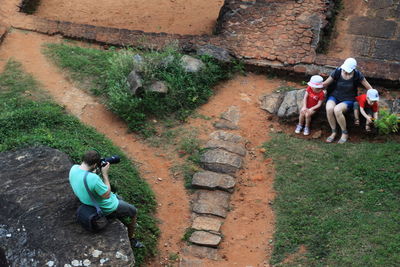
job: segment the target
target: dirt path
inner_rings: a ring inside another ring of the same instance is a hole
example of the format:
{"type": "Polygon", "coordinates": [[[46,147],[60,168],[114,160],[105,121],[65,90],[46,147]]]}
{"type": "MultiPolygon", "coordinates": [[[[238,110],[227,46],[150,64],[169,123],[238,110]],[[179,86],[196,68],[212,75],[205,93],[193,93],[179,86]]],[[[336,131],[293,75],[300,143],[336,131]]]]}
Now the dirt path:
{"type": "MultiPolygon", "coordinates": [[[[219,250],[222,261],[205,261],[203,266],[263,266],[267,264],[271,250],[270,241],[273,237],[275,218],[269,203],[275,197],[272,185],[274,173],[271,163],[263,157],[259,147],[268,139],[268,131],[273,123],[266,120],[265,113],[259,108],[258,99],[261,94],[270,92],[279,85],[279,80],[268,80],[263,75],[238,76],[216,88],[216,95],[206,104],[199,109],[199,113],[213,118],[215,120],[191,119],[186,126],[201,129],[200,139],[207,140],[210,133],[214,131],[212,124],[230,105],[239,106],[241,112],[240,129],[232,132],[239,134],[249,141],[247,147],[249,152],[245,160],[245,167],[237,176],[237,186],[231,201],[232,208],[222,227],[224,239],[219,250]]],[[[189,198],[182,182],[172,177],[169,170],[175,162],[163,156],[163,152],[147,145],[132,134],[127,134],[127,126],[107,110],[97,99],[74,87],[57,68],[50,63],[41,52],[43,43],[60,42],[61,38],[14,30],[10,33],[0,47],[0,65],[1,69],[10,57],[22,63],[25,70],[33,75],[54,98],[60,104],[86,124],[92,126],[109,138],[135,161],[140,163],[140,171],[143,178],[150,184],[156,195],[158,204],[157,216],[160,221],[161,237],[159,241],[159,256],[151,262],[151,266],[160,266],[169,263],[165,259],[172,253],[179,253],[184,245],[181,240],[186,229],[190,227],[189,198]],[[156,178],[163,178],[161,182],[156,178]]]]}
{"type": "MultiPolygon", "coordinates": [[[[240,135],[248,140],[247,148],[248,152],[245,159],[245,166],[237,175],[237,184],[231,200],[231,209],[220,231],[225,235],[221,245],[220,254],[224,260],[215,265],[215,262],[207,262],[204,266],[269,266],[268,262],[272,251],[272,245],[269,241],[273,238],[275,218],[272,208],[269,204],[276,197],[272,187],[274,176],[274,170],[271,161],[265,159],[260,150],[261,145],[269,139],[268,132],[273,123],[267,120],[265,112],[260,109],[258,99],[262,94],[271,92],[279,86],[280,80],[268,80],[265,76],[250,74],[246,76],[238,76],[216,88],[216,95],[206,104],[197,111],[204,115],[217,119],[222,112],[226,111],[229,106],[236,105],[240,110],[239,130],[230,132],[240,135]]],[[[216,120],[205,121],[200,119],[193,119],[187,124],[203,130],[201,139],[208,140],[208,135],[215,130],[211,124],[216,120]]]]}
{"type": "Polygon", "coordinates": [[[70,1],[56,0],[41,0],[40,5],[35,15],[46,18],[100,26],[131,29],[132,30],[141,30],[147,32],[162,32],[182,34],[211,34],[216,20],[224,1],[222,0],[210,0],[206,1],[190,0],[117,0],[114,1],[102,0],[95,1],[91,0],[74,0],[70,1]]]}
{"type": "Polygon", "coordinates": [[[18,31],[11,32],[0,47],[0,70],[2,70],[7,60],[13,58],[23,64],[24,69],[35,77],[54,98],[56,102],[66,107],[66,109],[86,124],[95,128],[98,132],[102,133],[112,140],[114,144],[122,148],[126,154],[139,163],[141,176],[151,185],[159,204],[157,211],[157,217],[160,221],[161,236],[159,242],[160,256],[165,251],[164,244],[168,243],[171,251],[179,251],[181,239],[185,230],[189,225],[189,201],[182,182],[170,177],[169,168],[172,163],[164,158],[157,156],[158,151],[142,142],[132,134],[127,134],[127,126],[110,112],[93,97],[74,87],[45,57],[41,52],[42,45],[47,42],[60,42],[59,38],[18,31]],[[157,178],[163,178],[163,183],[159,184],[157,178]]]}

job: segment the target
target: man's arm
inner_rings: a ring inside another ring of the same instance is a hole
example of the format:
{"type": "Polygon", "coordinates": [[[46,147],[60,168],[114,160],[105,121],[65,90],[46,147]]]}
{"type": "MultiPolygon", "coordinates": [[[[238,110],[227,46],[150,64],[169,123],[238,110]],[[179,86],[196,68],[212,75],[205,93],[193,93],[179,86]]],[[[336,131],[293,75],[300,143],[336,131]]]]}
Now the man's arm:
{"type": "Polygon", "coordinates": [[[326,88],[334,81],[332,77],[330,75],[323,83],[324,88],[326,88]]]}
{"type": "Polygon", "coordinates": [[[102,175],[104,184],[107,186],[108,190],[102,195],[100,196],[104,199],[106,199],[110,198],[111,192],[111,188],[108,175],[108,171],[111,163],[107,162],[107,165],[103,167],[102,166],[101,172],[102,170],[102,175]]]}

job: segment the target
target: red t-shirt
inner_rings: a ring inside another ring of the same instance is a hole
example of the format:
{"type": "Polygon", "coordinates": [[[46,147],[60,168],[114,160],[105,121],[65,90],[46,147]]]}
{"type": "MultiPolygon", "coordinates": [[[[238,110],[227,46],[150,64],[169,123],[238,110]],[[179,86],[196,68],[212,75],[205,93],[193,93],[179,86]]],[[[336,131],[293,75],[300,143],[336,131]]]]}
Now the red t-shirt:
{"type": "Polygon", "coordinates": [[[364,94],[357,96],[356,99],[358,102],[360,107],[364,108],[371,108],[373,112],[378,112],[378,102],[376,102],[371,105],[368,104],[367,99],[367,95],[365,94],[364,94]]]}
{"type": "Polygon", "coordinates": [[[319,101],[323,101],[325,97],[324,91],[322,89],[319,93],[315,92],[314,91],[309,85],[306,90],[306,91],[308,94],[308,96],[306,102],[306,107],[309,108],[310,108],[318,104],[319,101]]]}

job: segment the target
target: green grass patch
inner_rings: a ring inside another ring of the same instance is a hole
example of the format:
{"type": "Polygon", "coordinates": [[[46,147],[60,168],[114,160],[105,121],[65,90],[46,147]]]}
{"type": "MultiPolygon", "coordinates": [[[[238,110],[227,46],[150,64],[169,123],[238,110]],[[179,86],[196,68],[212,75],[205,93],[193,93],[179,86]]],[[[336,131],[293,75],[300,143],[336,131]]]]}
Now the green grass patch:
{"type": "Polygon", "coordinates": [[[273,158],[276,170],[275,188],[277,192],[274,208],[277,214],[276,231],[274,239],[274,250],[271,261],[272,265],[281,263],[283,259],[303,245],[307,248],[306,254],[290,263],[281,265],[293,266],[300,263],[305,266],[400,266],[400,159],[399,155],[400,144],[392,141],[384,143],[367,143],[336,145],[307,141],[282,135],[273,135],[272,140],[264,145],[267,151],[266,155],[273,158]]]}
{"type": "Polygon", "coordinates": [[[156,203],[154,195],[147,183],[140,178],[137,170],[119,148],[115,147],[111,142],[92,128],[83,125],[74,117],[68,114],[59,106],[45,97],[26,97],[26,92],[28,88],[31,96],[41,95],[38,85],[33,78],[22,71],[19,63],[10,60],[6,66],[5,70],[0,76],[0,152],[31,146],[45,145],[66,152],[75,163],[80,163],[81,156],[89,149],[96,149],[103,155],[121,155],[121,162],[117,165],[110,168],[110,180],[113,191],[123,196],[125,200],[135,205],[139,209],[138,218],[139,227],[136,235],[145,245],[146,249],[134,250],[137,266],[141,265],[147,258],[156,254],[156,245],[159,232],[153,213],[156,207],[156,203]]]}
{"type": "Polygon", "coordinates": [[[145,137],[156,133],[149,122],[149,118],[165,119],[173,117],[179,120],[183,121],[199,106],[207,102],[212,93],[212,87],[222,80],[229,78],[235,72],[243,67],[239,64],[223,64],[207,56],[199,57],[206,66],[196,73],[185,72],[180,62],[183,55],[173,48],[168,48],[162,51],[141,52],[137,50],[127,49],[105,51],[62,44],[50,44],[45,47],[45,53],[70,74],[73,79],[84,84],[91,84],[90,90],[94,93],[105,97],[107,106],[115,113],[125,120],[131,130],[142,133],[145,137]],[[134,68],[139,69],[143,80],[143,87],[145,88],[155,81],[164,81],[168,88],[168,93],[163,95],[153,92],[144,91],[137,95],[132,94],[127,83],[127,77],[134,68]],[[136,61],[132,59],[135,54],[140,54],[143,61],[136,61]]]}

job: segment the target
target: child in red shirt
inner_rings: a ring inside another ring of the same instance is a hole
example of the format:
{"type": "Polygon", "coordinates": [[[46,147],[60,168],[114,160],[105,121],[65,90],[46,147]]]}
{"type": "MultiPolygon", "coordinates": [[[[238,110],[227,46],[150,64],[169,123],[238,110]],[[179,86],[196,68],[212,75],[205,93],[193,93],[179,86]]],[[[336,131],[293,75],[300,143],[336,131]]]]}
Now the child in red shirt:
{"type": "Polygon", "coordinates": [[[306,90],[303,100],[303,106],[301,110],[300,109],[299,122],[297,126],[296,125],[295,133],[299,134],[303,129],[304,122],[305,120],[304,135],[310,135],[310,127],[311,117],[321,106],[325,97],[324,91],[322,90],[323,86],[323,78],[318,75],[314,75],[307,84],[309,85],[306,90]]]}
{"type": "Polygon", "coordinates": [[[373,122],[373,119],[377,119],[378,117],[378,112],[379,106],[378,108],[379,95],[377,90],[373,89],[368,89],[367,94],[363,94],[356,97],[356,101],[357,100],[354,104],[354,109],[355,125],[359,125],[360,124],[359,117],[359,113],[360,113],[365,117],[366,121],[365,129],[368,132],[372,131],[370,126],[373,122]]]}

